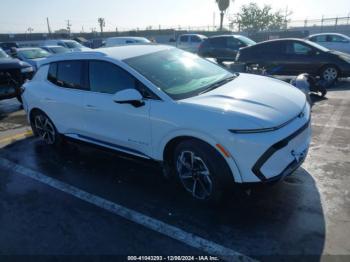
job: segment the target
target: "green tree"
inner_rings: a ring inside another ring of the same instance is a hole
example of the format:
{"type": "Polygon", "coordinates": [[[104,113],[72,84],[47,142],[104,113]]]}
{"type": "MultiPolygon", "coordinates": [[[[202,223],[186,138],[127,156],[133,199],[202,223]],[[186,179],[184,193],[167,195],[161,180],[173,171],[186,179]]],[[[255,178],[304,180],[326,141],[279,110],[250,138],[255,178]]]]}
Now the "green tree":
{"type": "Polygon", "coordinates": [[[235,21],[239,24],[241,31],[246,31],[252,33],[267,30],[279,30],[286,27],[287,21],[288,23],[288,18],[291,14],[291,12],[284,14],[280,11],[273,11],[271,6],[265,5],[261,8],[255,3],[251,3],[242,6],[240,11],[237,16],[237,21],[235,21]]]}

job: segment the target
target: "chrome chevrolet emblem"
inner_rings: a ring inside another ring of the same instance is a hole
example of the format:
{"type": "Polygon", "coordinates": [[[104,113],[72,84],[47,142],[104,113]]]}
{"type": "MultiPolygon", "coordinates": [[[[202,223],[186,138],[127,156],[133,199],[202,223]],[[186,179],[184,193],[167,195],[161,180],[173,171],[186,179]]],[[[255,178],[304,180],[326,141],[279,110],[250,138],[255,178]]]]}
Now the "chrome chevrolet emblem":
{"type": "Polygon", "coordinates": [[[297,163],[299,163],[305,158],[306,154],[306,150],[304,150],[301,152],[297,152],[293,150],[291,153],[294,157],[297,163]]]}

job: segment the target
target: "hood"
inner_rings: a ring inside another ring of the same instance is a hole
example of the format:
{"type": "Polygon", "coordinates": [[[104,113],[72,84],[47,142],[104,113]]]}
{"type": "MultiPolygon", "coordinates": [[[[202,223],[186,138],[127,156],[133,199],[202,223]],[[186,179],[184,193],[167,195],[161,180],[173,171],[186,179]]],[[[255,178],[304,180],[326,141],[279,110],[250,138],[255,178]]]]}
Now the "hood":
{"type": "Polygon", "coordinates": [[[0,69],[18,69],[27,67],[31,66],[27,63],[19,60],[20,59],[16,59],[10,57],[6,58],[0,59],[0,69]]]}
{"type": "Polygon", "coordinates": [[[26,61],[36,69],[38,68],[42,61],[46,60],[48,58],[38,58],[34,59],[29,59],[26,61]]]}
{"type": "Polygon", "coordinates": [[[194,97],[182,100],[182,102],[206,108],[208,110],[216,111],[222,114],[227,114],[238,117],[242,119],[242,117],[256,126],[260,128],[271,128],[279,126],[294,118],[303,111],[306,101],[306,97],[301,91],[291,85],[279,80],[271,78],[248,74],[240,74],[236,79],[226,84],[207,93],[194,97]]]}

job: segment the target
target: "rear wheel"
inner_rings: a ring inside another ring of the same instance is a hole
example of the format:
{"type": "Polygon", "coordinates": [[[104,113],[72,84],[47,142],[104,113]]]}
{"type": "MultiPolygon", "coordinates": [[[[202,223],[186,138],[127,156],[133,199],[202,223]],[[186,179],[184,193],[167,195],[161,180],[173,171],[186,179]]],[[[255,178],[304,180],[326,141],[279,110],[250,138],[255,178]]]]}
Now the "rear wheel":
{"type": "Polygon", "coordinates": [[[230,171],[225,161],[217,151],[209,145],[203,142],[196,140],[185,140],[176,147],[173,161],[176,172],[176,177],[185,190],[195,199],[208,202],[216,202],[220,200],[225,192],[225,188],[228,184],[228,180],[232,183],[234,182],[230,171]]]}
{"type": "Polygon", "coordinates": [[[337,80],[337,79],[339,76],[339,72],[337,68],[335,66],[331,65],[325,65],[321,70],[320,74],[321,78],[327,81],[331,82],[337,80]]]}
{"type": "Polygon", "coordinates": [[[57,145],[61,144],[62,140],[61,136],[57,131],[57,130],[52,122],[47,115],[42,112],[38,111],[33,114],[33,115],[31,119],[31,124],[34,134],[44,141],[46,144],[51,145],[57,145]]]}

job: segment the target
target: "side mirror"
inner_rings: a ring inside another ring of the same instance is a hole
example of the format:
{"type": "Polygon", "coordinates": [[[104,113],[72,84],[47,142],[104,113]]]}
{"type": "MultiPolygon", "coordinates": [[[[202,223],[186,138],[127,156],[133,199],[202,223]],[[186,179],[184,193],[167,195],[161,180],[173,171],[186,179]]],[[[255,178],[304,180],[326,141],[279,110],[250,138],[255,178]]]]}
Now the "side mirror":
{"type": "Polygon", "coordinates": [[[143,98],[140,92],[135,89],[126,89],[118,92],[113,96],[113,100],[115,103],[122,104],[130,104],[134,106],[135,107],[140,107],[146,104],[145,103],[143,100],[143,98]]]}

